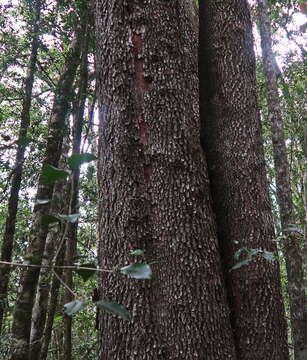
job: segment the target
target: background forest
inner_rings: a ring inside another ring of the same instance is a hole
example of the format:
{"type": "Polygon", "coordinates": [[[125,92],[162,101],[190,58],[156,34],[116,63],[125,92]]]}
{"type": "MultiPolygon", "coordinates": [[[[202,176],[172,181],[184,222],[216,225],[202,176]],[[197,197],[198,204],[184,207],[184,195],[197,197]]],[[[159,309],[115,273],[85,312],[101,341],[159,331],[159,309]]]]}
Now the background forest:
{"type": "MultiPolygon", "coordinates": [[[[103,223],[100,216],[105,208],[97,202],[105,192],[112,194],[112,186],[107,183],[107,172],[98,171],[100,181],[97,185],[97,159],[109,151],[102,139],[108,135],[99,135],[99,127],[108,115],[101,115],[103,103],[98,111],[99,100],[103,95],[102,77],[111,76],[102,65],[104,39],[95,42],[95,22],[101,26],[94,5],[84,0],[0,0],[0,241],[1,251],[0,274],[0,359],[25,360],[148,359],[143,355],[121,355],[97,355],[103,336],[101,313],[119,318],[120,323],[127,323],[135,311],[128,294],[134,285],[127,285],[126,292],[115,301],[101,298],[100,282],[105,271],[109,271],[114,278],[121,277],[123,282],[156,282],[155,273],[159,274],[160,257],[157,252],[153,258],[146,258],[147,250],[141,239],[136,246],[122,248],[125,255],[118,255],[118,263],[112,266],[112,262],[101,260],[110,251],[109,246],[97,248],[97,222],[100,236],[105,223],[116,224],[115,210],[103,223]],[[97,76],[99,65],[103,70],[97,76]]],[[[305,51],[307,2],[297,0],[266,1],[259,0],[250,2],[256,60],[256,84],[265,157],[265,167],[272,207],[275,235],[273,249],[241,243],[235,245],[227,272],[242,274],[254,263],[279,264],[281,287],[287,327],[288,347],[291,359],[300,360],[307,359],[307,293],[306,186],[306,124],[304,120],[306,105],[305,92],[306,80],[305,51]]],[[[209,166],[210,182],[216,176],[210,162],[211,150],[204,145],[209,166]]],[[[205,15],[208,10],[190,0],[192,11],[205,15]]],[[[150,89],[152,79],[146,75],[141,81],[142,92],[150,89]]],[[[228,359],[270,359],[253,354],[245,357],[241,354],[228,359]]],[[[123,332],[133,331],[116,325],[113,340],[123,332]]],[[[97,1],[97,8],[105,6],[113,1],[97,1]]],[[[241,1],[225,1],[225,11],[233,4],[241,1]]],[[[200,20],[200,45],[205,26],[200,20]]],[[[112,156],[106,155],[104,162],[116,163],[112,156]]],[[[137,35],[131,39],[137,50],[139,39],[137,35]]],[[[197,53],[191,53],[191,64],[197,62],[197,53]]],[[[117,38],[108,33],[105,42],[117,38]]],[[[146,126],[140,141],[146,142],[146,126]]],[[[110,47],[110,55],[118,51],[116,47],[110,47]]],[[[210,143],[206,136],[202,136],[202,142],[210,143]]],[[[231,11],[224,14],[231,19],[233,15],[231,11]]],[[[174,359],[169,354],[160,359],[174,359]]],[[[137,100],[138,106],[143,107],[142,100],[137,100]]],[[[209,360],[226,359],[221,356],[209,360]]],[[[110,165],[100,164],[101,169],[110,165]]],[[[157,359],[152,354],[148,358],[157,359]]]]}

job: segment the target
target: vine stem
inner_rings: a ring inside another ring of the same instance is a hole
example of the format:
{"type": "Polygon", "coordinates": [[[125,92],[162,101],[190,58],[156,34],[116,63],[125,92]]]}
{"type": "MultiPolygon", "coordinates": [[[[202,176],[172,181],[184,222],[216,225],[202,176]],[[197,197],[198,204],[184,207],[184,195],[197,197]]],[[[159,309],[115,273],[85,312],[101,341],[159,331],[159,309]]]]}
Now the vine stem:
{"type": "Polygon", "coordinates": [[[60,282],[74,297],[75,298],[77,298],[76,292],[75,294],[74,292],[61,278],[56,272],[53,268],[52,271],[53,273],[60,282]]]}
{"type": "Polygon", "coordinates": [[[30,267],[41,268],[58,269],[63,269],[82,270],[86,270],[102,272],[114,273],[116,271],[114,270],[102,269],[89,267],[73,266],[62,266],[42,265],[30,264],[18,263],[12,262],[0,261],[0,264],[7,265],[17,266],[22,267],[30,267]]]}

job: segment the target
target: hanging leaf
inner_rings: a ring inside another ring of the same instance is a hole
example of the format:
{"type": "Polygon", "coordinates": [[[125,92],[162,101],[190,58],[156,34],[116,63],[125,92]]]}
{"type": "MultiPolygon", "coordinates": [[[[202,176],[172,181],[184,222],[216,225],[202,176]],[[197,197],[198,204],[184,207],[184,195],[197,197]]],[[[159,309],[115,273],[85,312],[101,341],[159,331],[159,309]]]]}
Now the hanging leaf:
{"type": "Polygon", "coordinates": [[[57,216],[51,215],[43,215],[42,218],[42,223],[44,226],[48,226],[50,224],[54,223],[59,222],[59,220],[57,216]]]}
{"type": "Polygon", "coordinates": [[[36,204],[41,205],[45,204],[50,202],[50,200],[38,199],[36,202],[36,204]]]}
{"type": "Polygon", "coordinates": [[[69,222],[71,223],[75,223],[78,219],[80,215],[81,214],[77,213],[75,214],[66,215],[60,214],[56,214],[54,215],[58,220],[63,221],[69,222]]]}
{"type": "Polygon", "coordinates": [[[137,279],[150,279],[152,275],[152,272],[150,266],[147,264],[135,263],[137,264],[131,264],[127,266],[121,268],[120,271],[122,273],[129,276],[129,277],[137,279]]]}
{"type": "Polygon", "coordinates": [[[51,165],[46,165],[43,167],[42,176],[43,176],[42,183],[45,184],[51,184],[55,182],[56,181],[66,179],[70,174],[70,172],[66,170],[59,169],[51,165]]]}
{"type": "Polygon", "coordinates": [[[289,224],[289,226],[282,231],[287,232],[296,232],[302,234],[303,234],[303,229],[295,224],[289,224]]]}
{"type": "Polygon", "coordinates": [[[241,248],[235,252],[234,256],[235,260],[238,260],[240,256],[243,252],[247,252],[248,254],[248,249],[244,247],[242,248],[241,248]]]}
{"type": "Polygon", "coordinates": [[[78,300],[77,300],[64,304],[64,313],[69,316],[71,316],[75,314],[75,313],[79,311],[83,308],[84,308],[86,304],[82,301],[78,300]]]}
{"type": "Polygon", "coordinates": [[[24,256],[24,262],[22,263],[27,264],[33,264],[40,265],[41,261],[41,257],[39,255],[29,254],[24,256]]]}
{"type": "Polygon", "coordinates": [[[261,254],[264,259],[271,262],[276,260],[276,259],[275,255],[271,252],[267,251],[263,251],[262,254],[261,254]]]}
{"type": "Polygon", "coordinates": [[[234,265],[229,271],[230,271],[241,268],[243,266],[248,265],[251,260],[253,259],[250,258],[248,258],[234,265]]]}
{"type": "Polygon", "coordinates": [[[22,137],[16,141],[16,144],[23,146],[26,146],[33,141],[32,138],[28,137],[22,137]]]}
{"type": "Polygon", "coordinates": [[[76,269],[74,270],[77,274],[81,276],[84,282],[85,282],[95,274],[96,270],[96,265],[92,263],[87,263],[89,264],[81,264],[80,266],[82,267],[93,268],[93,270],[85,269],[76,269]]]}
{"type": "Polygon", "coordinates": [[[84,163],[87,163],[97,159],[98,158],[94,155],[89,153],[84,153],[82,154],[75,154],[68,158],[67,161],[69,166],[72,170],[76,169],[84,163]]]}
{"type": "Polygon", "coordinates": [[[134,250],[130,251],[130,255],[135,256],[137,256],[144,255],[144,251],[139,249],[134,250]]]}
{"type": "Polygon", "coordinates": [[[114,314],[125,320],[130,320],[130,315],[126,308],[122,305],[116,303],[101,301],[95,302],[95,304],[98,308],[100,308],[109,313],[114,314]]]}

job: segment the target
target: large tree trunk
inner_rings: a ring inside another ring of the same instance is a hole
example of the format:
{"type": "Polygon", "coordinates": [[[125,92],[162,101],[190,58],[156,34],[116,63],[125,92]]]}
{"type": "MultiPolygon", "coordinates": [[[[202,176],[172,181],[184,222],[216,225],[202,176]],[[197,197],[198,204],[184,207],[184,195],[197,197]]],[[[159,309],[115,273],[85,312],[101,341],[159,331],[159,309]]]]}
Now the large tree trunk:
{"type": "MultiPolygon", "coordinates": [[[[76,38],[73,41],[70,53],[67,57],[65,65],[57,87],[52,113],[49,124],[49,132],[46,150],[43,162],[43,166],[48,164],[57,167],[61,154],[63,135],[65,131],[65,121],[69,107],[72,87],[76,71],[80,61],[80,52],[82,45],[84,33],[84,23],[78,29],[76,38]]],[[[31,323],[32,310],[39,276],[39,268],[34,267],[30,267],[23,271],[21,282],[21,287],[19,295],[15,305],[13,320],[12,333],[16,343],[16,349],[11,358],[13,360],[27,360],[29,355],[29,346],[31,323]]],[[[27,256],[31,264],[41,265],[48,229],[48,225],[45,225],[42,220],[44,215],[49,214],[50,208],[50,202],[45,204],[36,204],[33,211],[32,227],[29,238],[29,246],[27,252],[27,256]]],[[[42,174],[40,176],[36,199],[51,199],[54,187],[54,183],[50,184],[45,184],[42,174]]]]}
{"type": "Polygon", "coordinates": [[[100,112],[100,128],[98,178],[100,190],[98,216],[99,260],[100,267],[109,269],[134,261],[129,252],[133,249],[145,249],[145,261],[159,260],[153,267],[154,275],[151,281],[130,279],[117,274],[105,275],[100,279],[100,298],[124,304],[131,311],[131,321],[127,322],[104,313],[99,315],[100,346],[99,359],[140,360],[171,359],[199,359],[216,360],[236,358],[221,272],[213,215],[210,206],[209,186],[204,158],[199,139],[198,84],[197,59],[197,38],[192,17],[191,4],[184,0],[137,0],[133,1],[99,0],[96,9],[98,93],[100,112]]]}
{"type": "Polygon", "coordinates": [[[290,306],[291,324],[295,360],[303,360],[307,358],[307,317],[307,311],[305,295],[304,282],[301,251],[299,242],[300,238],[295,231],[288,231],[292,224],[296,223],[292,199],[290,180],[289,165],[287,155],[287,150],[283,130],[283,121],[281,111],[277,80],[277,63],[272,48],[272,42],[267,0],[258,0],[258,8],[259,26],[261,38],[262,57],[267,90],[267,101],[269,116],[271,123],[274,162],[276,182],[276,191],[280,214],[281,225],[284,237],[283,243],[283,247],[286,263],[288,282],[288,289],[290,306]]]}
{"type": "Polygon", "coordinates": [[[247,0],[208,0],[200,3],[200,50],[199,54],[201,115],[203,144],[207,158],[214,206],[218,229],[218,236],[221,248],[231,311],[232,324],[236,343],[238,360],[283,360],[288,358],[286,330],[279,278],[279,269],[277,261],[268,261],[263,257],[270,254],[259,251],[275,252],[273,227],[270,202],[268,194],[263,150],[262,146],[260,120],[256,98],[255,61],[253,49],[252,28],[247,0]],[[237,263],[251,255],[251,249],[259,249],[248,264],[237,269],[229,270],[237,263]],[[239,259],[234,258],[237,251],[244,248],[239,259]]]}
{"type": "MultiPolygon", "coordinates": [[[[21,143],[19,143],[17,149],[14,170],[8,202],[8,212],[5,224],[5,228],[2,241],[1,256],[1,261],[11,262],[12,258],[14,243],[14,237],[16,226],[16,219],[18,204],[19,193],[21,185],[23,169],[25,149],[26,147],[21,143]]],[[[41,0],[36,0],[34,3],[34,16],[33,35],[31,47],[31,52],[26,75],[25,82],[24,96],[22,105],[20,129],[19,132],[18,139],[22,141],[27,135],[28,129],[30,122],[30,111],[32,99],[32,94],[39,44],[39,32],[41,8],[41,0]]],[[[10,272],[10,268],[6,265],[0,265],[0,335],[1,333],[3,320],[7,299],[7,295],[10,272]]]]}

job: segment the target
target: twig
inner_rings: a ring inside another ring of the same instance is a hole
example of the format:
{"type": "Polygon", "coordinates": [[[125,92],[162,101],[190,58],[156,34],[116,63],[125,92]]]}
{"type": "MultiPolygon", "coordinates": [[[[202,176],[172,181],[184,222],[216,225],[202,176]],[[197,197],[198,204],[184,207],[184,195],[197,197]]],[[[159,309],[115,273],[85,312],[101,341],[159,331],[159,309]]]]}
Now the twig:
{"type": "Polygon", "coordinates": [[[74,266],[62,266],[42,265],[30,264],[18,263],[12,262],[0,261],[0,264],[7,265],[17,266],[24,267],[46,268],[52,269],[63,269],[82,270],[88,270],[102,272],[114,273],[116,271],[114,270],[102,269],[90,267],[74,266]]]}
{"type": "Polygon", "coordinates": [[[55,272],[53,268],[52,271],[53,273],[60,282],[74,297],[75,298],[77,298],[77,296],[73,291],[60,277],[56,272],[56,270],[55,272]]]}

